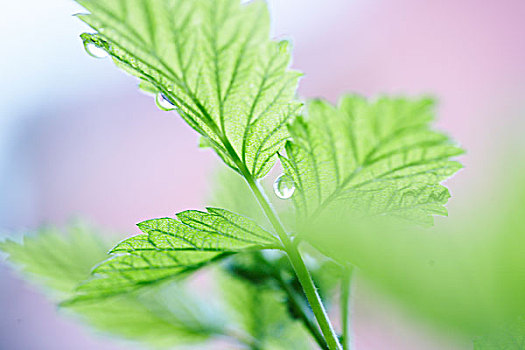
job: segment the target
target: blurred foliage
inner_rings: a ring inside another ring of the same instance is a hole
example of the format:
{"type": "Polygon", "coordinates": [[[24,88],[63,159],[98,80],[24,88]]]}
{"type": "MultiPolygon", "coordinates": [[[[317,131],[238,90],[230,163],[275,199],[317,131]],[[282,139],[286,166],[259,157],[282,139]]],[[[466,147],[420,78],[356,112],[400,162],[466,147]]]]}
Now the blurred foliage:
{"type": "Polygon", "coordinates": [[[514,323],[504,325],[497,330],[487,335],[477,337],[474,341],[474,350],[521,350],[525,349],[525,320],[523,317],[519,317],[514,323]]]}
{"type": "MultiPolygon", "coordinates": [[[[158,346],[171,346],[175,344],[205,340],[212,335],[224,333],[224,320],[219,319],[220,313],[214,311],[207,305],[185,292],[182,286],[172,283],[168,283],[112,298],[77,304],[62,310],[69,314],[73,311],[81,319],[100,331],[135,340],[143,341],[158,346]]],[[[45,287],[55,300],[63,300],[73,295],[75,287],[89,276],[92,266],[106,258],[110,246],[103,233],[84,224],[78,223],[69,227],[65,233],[53,228],[41,229],[33,235],[26,235],[20,244],[10,239],[0,243],[0,250],[8,254],[9,261],[19,267],[24,275],[45,287]]]]}
{"type": "MultiPolygon", "coordinates": [[[[354,264],[362,276],[371,281],[402,303],[413,312],[431,322],[470,336],[504,339],[501,330],[515,324],[516,319],[525,315],[525,197],[525,172],[520,172],[513,179],[510,175],[503,189],[491,189],[493,201],[471,205],[467,215],[456,220],[447,222],[430,229],[409,227],[400,222],[381,217],[370,220],[354,217],[347,217],[335,222],[332,215],[321,219],[316,224],[304,229],[304,238],[328,255],[341,262],[354,264]]],[[[504,349],[524,349],[516,345],[504,349]]]]}
{"type": "Polygon", "coordinates": [[[219,281],[222,291],[222,298],[230,307],[230,313],[237,324],[242,325],[242,329],[253,338],[252,349],[306,349],[312,349],[310,337],[300,323],[290,318],[287,312],[284,293],[280,290],[263,286],[248,280],[225,274],[219,274],[219,281]]]}
{"type": "Polygon", "coordinates": [[[8,254],[8,261],[20,268],[27,278],[45,286],[48,292],[56,298],[63,298],[68,296],[80,282],[88,276],[93,266],[105,258],[110,246],[109,240],[101,234],[95,234],[92,228],[80,222],[76,222],[69,227],[67,235],[52,227],[43,227],[33,234],[22,237],[21,242],[8,239],[0,243],[0,250],[8,254]]]}
{"type": "MultiPolygon", "coordinates": [[[[282,252],[266,251],[239,255],[229,260],[225,267],[229,273],[252,284],[261,288],[268,288],[277,290],[282,289],[282,283],[286,283],[296,294],[302,298],[304,305],[307,305],[300,283],[294,273],[288,258],[282,252]]],[[[338,284],[341,273],[340,266],[330,260],[319,257],[319,260],[315,260],[315,264],[310,264],[309,268],[316,285],[321,296],[329,308],[331,300],[334,295],[335,288],[338,284]]],[[[293,316],[293,308],[290,306],[291,315],[293,316]]]]}

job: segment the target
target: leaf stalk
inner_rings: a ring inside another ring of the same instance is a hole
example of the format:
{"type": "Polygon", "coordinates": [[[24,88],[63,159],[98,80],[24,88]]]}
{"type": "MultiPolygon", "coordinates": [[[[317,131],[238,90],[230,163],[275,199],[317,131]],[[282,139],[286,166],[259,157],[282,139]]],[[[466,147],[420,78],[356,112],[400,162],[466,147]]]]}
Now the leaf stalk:
{"type": "Polygon", "coordinates": [[[341,281],[341,298],[340,302],[341,310],[342,336],[342,344],[343,350],[350,350],[350,330],[349,309],[351,286],[351,282],[353,271],[353,267],[350,265],[345,267],[343,271],[343,275],[341,281]]]}
{"type": "Polygon", "coordinates": [[[287,254],[289,259],[301,285],[327,344],[330,350],[342,350],[338,337],[329,319],[326,311],[309,272],[299,251],[286,232],[278,216],[260,185],[248,172],[243,172],[244,177],[260,205],[279,237],[283,245],[284,250],[287,254]]]}

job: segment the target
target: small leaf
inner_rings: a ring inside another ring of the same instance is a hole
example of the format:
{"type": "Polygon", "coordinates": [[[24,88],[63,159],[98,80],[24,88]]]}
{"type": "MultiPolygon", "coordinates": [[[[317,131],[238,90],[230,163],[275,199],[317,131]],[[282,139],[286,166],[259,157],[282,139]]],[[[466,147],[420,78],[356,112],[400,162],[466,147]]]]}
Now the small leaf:
{"type": "MultiPolygon", "coordinates": [[[[73,313],[83,321],[105,333],[158,346],[167,346],[207,340],[213,334],[224,334],[224,322],[216,311],[211,309],[209,303],[204,304],[179,285],[163,284],[150,288],[144,288],[138,293],[131,293],[107,299],[75,304],[62,311],[73,313]]],[[[82,281],[89,277],[91,267],[104,259],[110,246],[101,232],[83,224],[76,224],[66,228],[67,234],[55,228],[40,229],[34,235],[25,235],[21,244],[9,239],[0,243],[0,251],[7,253],[9,262],[20,269],[29,279],[45,286],[55,300],[71,297],[75,287],[82,281]]]]}
{"type": "Polygon", "coordinates": [[[231,167],[240,173],[248,173],[257,178],[263,177],[273,165],[288,136],[286,126],[297,114],[302,105],[294,99],[300,73],[288,69],[291,60],[288,42],[276,42],[269,39],[270,18],[264,1],[255,1],[241,5],[239,0],[148,0],[76,0],[91,13],[78,16],[98,32],[94,34],[82,34],[83,41],[109,52],[119,67],[142,80],[141,86],[148,92],[160,93],[172,103],[186,122],[207,140],[201,143],[213,147],[219,156],[231,167]]]}
{"type": "Polygon", "coordinates": [[[279,249],[279,241],[272,235],[262,229],[250,220],[222,209],[208,208],[206,212],[192,210],[179,213],[177,219],[166,218],[149,220],[137,225],[145,234],[129,238],[118,244],[111,252],[114,255],[93,269],[94,277],[78,287],[76,296],[67,303],[97,298],[101,298],[134,290],[140,287],[192,272],[208,264],[222,259],[234,253],[256,249],[279,249]]]}
{"type": "Polygon", "coordinates": [[[103,332],[128,339],[142,342],[159,347],[171,347],[182,344],[193,344],[205,341],[216,335],[225,335],[224,321],[219,313],[206,302],[197,298],[184,287],[175,283],[168,283],[146,287],[137,292],[119,295],[112,298],[100,299],[94,299],[68,305],[67,310],[75,313],[85,322],[103,332]]]}
{"type": "Polygon", "coordinates": [[[83,224],[78,223],[67,228],[67,235],[55,228],[43,228],[31,235],[25,235],[20,243],[9,239],[0,243],[0,250],[8,255],[8,261],[14,265],[21,268],[22,272],[30,279],[43,285],[55,295],[59,297],[67,296],[73,291],[77,284],[88,276],[92,266],[105,258],[109,245],[103,236],[93,234],[93,229],[83,224]]]}
{"type": "Polygon", "coordinates": [[[433,223],[432,215],[446,215],[446,210],[443,206],[449,198],[449,192],[440,183],[459,170],[462,165],[450,158],[462,154],[463,150],[452,144],[448,137],[442,133],[431,130],[429,124],[433,118],[432,108],[433,103],[430,99],[410,100],[383,97],[372,103],[358,96],[345,96],[336,108],[321,100],[310,101],[307,118],[298,118],[290,128],[293,139],[286,144],[287,157],[280,157],[285,170],[292,178],[296,187],[296,192],[292,197],[300,218],[312,218],[328,208],[344,212],[350,211],[367,215],[390,215],[426,224],[433,223]]]}

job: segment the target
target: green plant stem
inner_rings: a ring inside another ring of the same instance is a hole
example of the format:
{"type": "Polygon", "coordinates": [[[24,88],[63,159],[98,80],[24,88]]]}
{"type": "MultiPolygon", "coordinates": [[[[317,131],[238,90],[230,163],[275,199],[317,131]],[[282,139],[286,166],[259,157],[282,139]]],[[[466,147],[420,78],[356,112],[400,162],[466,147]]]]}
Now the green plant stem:
{"type": "Polygon", "coordinates": [[[283,277],[281,271],[277,269],[272,265],[259,253],[257,256],[260,262],[266,265],[270,271],[272,276],[277,282],[281,288],[286,293],[289,302],[294,311],[295,315],[300,318],[302,322],[322,350],[329,350],[328,346],[319,328],[309,313],[306,305],[293,288],[283,277]]]}
{"type": "Polygon", "coordinates": [[[347,266],[344,268],[343,275],[341,281],[341,297],[340,304],[341,308],[342,330],[342,344],[343,350],[350,350],[350,336],[349,313],[350,290],[351,288],[351,280],[353,272],[353,266],[347,266]]]}
{"type": "Polygon", "coordinates": [[[329,320],[327,313],[307,268],[297,248],[288,235],[274,210],[259,184],[252,176],[247,173],[243,175],[259,203],[279,237],[288,256],[309,303],[311,307],[328,346],[330,350],[342,350],[337,336],[329,320]]]}
{"type": "Polygon", "coordinates": [[[306,312],[304,302],[299,298],[297,294],[285,280],[280,276],[276,276],[277,280],[287,295],[288,299],[291,304],[293,308],[295,313],[299,316],[305,326],[311,334],[316,341],[320,348],[324,350],[330,350],[324,338],[317,325],[315,324],[310,315],[306,312]]]}

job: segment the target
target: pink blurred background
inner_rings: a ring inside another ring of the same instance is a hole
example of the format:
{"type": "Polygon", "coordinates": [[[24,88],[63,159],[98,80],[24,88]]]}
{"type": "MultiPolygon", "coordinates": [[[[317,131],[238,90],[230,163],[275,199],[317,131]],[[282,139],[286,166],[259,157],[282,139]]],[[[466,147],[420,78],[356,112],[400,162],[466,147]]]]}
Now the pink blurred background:
{"type": "MultiPolygon", "coordinates": [[[[86,29],[72,14],[80,10],[72,1],[60,0],[45,1],[21,0],[6,2],[0,15],[0,67],[3,83],[0,90],[0,230],[6,234],[34,228],[43,223],[62,224],[75,215],[86,218],[95,224],[128,235],[136,233],[135,223],[154,217],[168,216],[186,208],[201,208],[209,191],[207,181],[219,163],[214,153],[197,149],[197,136],[173,113],[159,111],[152,98],[139,92],[134,79],[118,71],[109,60],[95,60],[86,55],[78,35],[86,29]]],[[[449,206],[453,221],[455,208],[464,207],[503,173],[513,169],[496,170],[501,156],[512,157],[512,147],[522,147],[525,105],[525,2],[521,0],[480,1],[468,0],[379,0],[375,1],[355,0],[269,0],[274,20],[274,35],[293,38],[295,50],[294,67],[306,73],[300,85],[300,94],[305,97],[321,96],[333,101],[344,92],[355,92],[371,96],[381,93],[404,94],[432,94],[440,100],[438,126],[453,135],[469,151],[463,160],[467,168],[449,183],[454,197],[449,206]]],[[[54,306],[28,284],[15,277],[4,265],[0,265],[0,349],[14,350],[79,349],[128,349],[129,345],[98,337],[70,320],[58,316],[54,306]]],[[[358,281],[354,301],[355,350],[470,349],[468,341],[428,329],[358,281]]]]}

